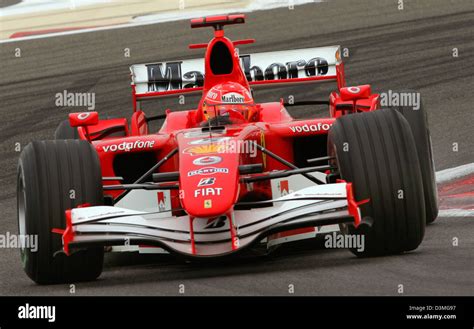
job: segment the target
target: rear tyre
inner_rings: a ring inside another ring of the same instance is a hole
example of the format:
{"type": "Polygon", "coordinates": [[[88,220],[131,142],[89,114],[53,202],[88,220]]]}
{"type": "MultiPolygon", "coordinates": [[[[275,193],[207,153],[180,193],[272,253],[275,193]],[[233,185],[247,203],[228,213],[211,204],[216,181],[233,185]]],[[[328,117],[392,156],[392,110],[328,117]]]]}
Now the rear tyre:
{"type": "MultiPolygon", "coordinates": [[[[427,114],[420,99],[419,109],[415,109],[414,106],[405,106],[391,107],[390,110],[395,110],[402,114],[409,123],[415,142],[421,169],[425,201],[426,221],[428,223],[434,222],[438,214],[438,195],[435,174],[435,170],[432,152],[432,148],[430,132],[428,126],[428,121],[427,114]]],[[[402,91],[405,93],[414,93],[414,91],[402,91]]]]}
{"type": "Polygon", "coordinates": [[[98,277],[102,270],[104,251],[102,247],[82,249],[67,256],[62,251],[62,238],[60,234],[52,233],[53,228],[65,229],[65,210],[87,203],[94,205],[102,205],[103,201],[100,162],[95,150],[87,141],[71,140],[33,142],[27,145],[21,154],[18,169],[18,184],[17,191],[19,231],[21,235],[36,235],[38,240],[37,251],[25,248],[21,250],[21,258],[25,272],[35,282],[41,284],[63,283],[92,280],[98,277]]]}
{"type": "Polygon", "coordinates": [[[69,121],[70,120],[65,120],[60,123],[55,131],[54,135],[54,139],[58,140],[67,139],[79,139],[79,135],[78,131],[76,127],[71,127],[69,121]]]}
{"type": "Polygon", "coordinates": [[[398,112],[390,110],[377,110],[377,111],[344,116],[336,120],[329,132],[328,139],[328,153],[336,157],[335,161],[342,179],[353,183],[354,195],[357,201],[369,198],[369,203],[360,206],[361,211],[362,223],[357,229],[352,225],[345,226],[343,232],[363,236],[364,242],[364,248],[350,250],[358,256],[375,256],[399,253],[416,249],[423,239],[425,227],[425,213],[423,189],[421,171],[414,140],[408,123],[398,112]]]}

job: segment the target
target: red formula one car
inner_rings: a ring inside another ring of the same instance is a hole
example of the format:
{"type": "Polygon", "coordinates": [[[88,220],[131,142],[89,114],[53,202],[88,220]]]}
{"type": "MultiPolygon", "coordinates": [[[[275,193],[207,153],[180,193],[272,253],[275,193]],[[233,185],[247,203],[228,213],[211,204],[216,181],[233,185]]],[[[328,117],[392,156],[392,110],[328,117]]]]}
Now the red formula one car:
{"type": "Polygon", "coordinates": [[[20,234],[39,236],[39,251],[22,250],[23,265],[30,278],[39,284],[96,279],[102,271],[104,250],[152,252],[164,251],[192,258],[212,258],[230,255],[253,246],[271,247],[289,241],[313,237],[317,234],[335,231],[365,238],[364,248],[351,250],[359,256],[386,255],[415,249],[422,241],[426,222],[433,221],[437,214],[436,191],[429,133],[424,109],[402,106],[380,109],[380,94],[373,94],[369,85],[346,87],[339,46],[334,46],[240,55],[235,46],[251,43],[255,40],[232,41],[224,36],[223,26],[245,22],[243,14],[191,20],[191,27],[214,27],[214,38],[208,43],[189,46],[206,49],[204,59],[143,64],[131,66],[134,109],[131,119],[99,119],[97,112],[74,113],[56,129],[56,140],[31,142],[21,153],[18,170],[18,215],[20,234]],[[310,85],[322,81],[336,81],[338,86],[326,101],[256,103],[253,97],[253,89],[292,84],[310,85]],[[167,110],[165,115],[146,116],[139,103],[154,98],[201,93],[202,97],[194,109],[183,111],[167,110]],[[294,120],[287,109],[292,106],[328,104],[329,117],[294,120]],[[149,121],[165,119],[160,131],[149,131],[149,121]]]}

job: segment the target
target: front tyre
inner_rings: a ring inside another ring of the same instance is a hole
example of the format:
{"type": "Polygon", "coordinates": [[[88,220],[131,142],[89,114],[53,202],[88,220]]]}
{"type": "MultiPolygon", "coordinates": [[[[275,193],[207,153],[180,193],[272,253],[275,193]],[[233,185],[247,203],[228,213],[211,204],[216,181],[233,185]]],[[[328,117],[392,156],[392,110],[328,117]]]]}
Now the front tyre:
{"type": "MultiPolygon", "coordinates": [[[[389,109],[397,111],[402,114],[409,124],[414,138],[420,164],[423,183],[424,195],[425,200],[426,222],[428,223],[432,223],[438,215],[438,195],[435,174],[434,161],[433,161],[431,137],[428,125],[428,119],[427,114],[424,108],[423,103],[420,96],[419,107],[409,106],[393,106],[389,109]]],[[[408,93],[413,94],[420,94],[413,91],[405,91],[403,92],[398,92],[398,94],[408,93]]]]}
{"type": "Polygon", "coordinates": [[[357,229],[352,224],[342,230],[354,235],[362,235],[364,240],[364,248],[350,250],[358,256],[375,256],[399,253],[416,249],[423,239],[425,228],[425,209],[423,187],[420,166],[413,136],[408,123],[403,116],[396,111],[388,110],[377,110],[377,111],[344,116],[336,120],[329,132],[328,139],[328,153],[336,158],[335,164],[338,168],[341,178],[353,183],[354,195],[357,201],[369,198],[370,202],[360,206],[362,223],[357,229]]]}
{"type": "Polygon", "coordinates": [[[104,252],[102,247],[82,249],[67,257],[62,251],[62,242],[60,234],[52,233],[53,228],[65,229],[65,210],[87,203],[94,206],[103,204],[102,185],[100,163],[95,149],[86,141],[72,140],[34,141],[27,145],[20,156],[17,177],[18,181],[17,192],[19,233],[26,236],[37,236],[37,250],[26,248],[21,249],[21,258],[25,272],[36,283],[42,284],[65,283],[92,280],[98,277],[102,271],[104,252]]]}

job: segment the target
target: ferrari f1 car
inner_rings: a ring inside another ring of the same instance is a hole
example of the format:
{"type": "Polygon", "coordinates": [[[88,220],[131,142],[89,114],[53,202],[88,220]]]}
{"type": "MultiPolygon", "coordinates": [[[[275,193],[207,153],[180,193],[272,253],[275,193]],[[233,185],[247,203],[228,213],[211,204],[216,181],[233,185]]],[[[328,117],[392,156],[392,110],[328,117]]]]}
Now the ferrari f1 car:
{"type": "Polygon", "coordinates": [[[232,41],[224,36],[224,25],[245,23],[243,14],[193,19],[190,27],[214,27],[214,36],[209,43],[189,45],[191,49],[205,49],[205,58],[135,65],[131,67],[133,102],[133,113],[130,119],[122,118],[99,119],[98,112],[73,113],[56,129],[55,140],[31,142],[22,152],[18,168],[18,218],[20,235],[39,235],[38,251],[22,250],[22,262],[27,275],[37,283],[54,283],[96,279],[102,271],[104,250],[151,252],[159,250],[191,258],[215,258],[228,256],[258,245],[268,247],[333,231],[364,237],[365,247],[350,250],[358,256],[388,255],[416,249],[422,241],[426,224],[437,217],[437,199],[429,131],[424,109],[407,106],[381,108],[380,94],[372,93],[370,85],[346,86],[340,46],[332,46],[240,55],[236,47],[255,42],[251,39],[232,41]],[[325,81],[334,81],[338,84],[327,100],[286,103],[282,100],[268,103],[255,103],[253,91],[259,88],[286,85],[306,85],[325,81]],[[150,99],[197,94],[203,95],[194,109],[147,116],[142,110],[142,102],[150,99]],[[323,104],[329,107],[329,117],[296,120],[288,112],[292,106],[323,104]],[[160,131],[149,131],[149,122],[165,119],[160,131]]]}

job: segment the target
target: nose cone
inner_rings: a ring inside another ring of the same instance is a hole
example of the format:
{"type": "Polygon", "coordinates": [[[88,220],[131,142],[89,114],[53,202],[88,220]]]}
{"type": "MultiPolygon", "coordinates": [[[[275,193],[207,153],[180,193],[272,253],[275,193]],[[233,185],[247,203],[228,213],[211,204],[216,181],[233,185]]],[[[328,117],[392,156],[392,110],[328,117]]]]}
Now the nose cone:
{"type": "Polygon", "coordinates": [[[186,138],[186,133],[178,139],[180,150],[179,166],[180,176],[180,194],[181,202],[186,212],[191,216],[204,218],[218,216],[226,213],[232,208],[238,197],[239,179],[239,174],[238,170],[239,162],[239,153],[226,153],[223,142],[228,140],[231,137],[202,137],[186,138]]]}

